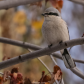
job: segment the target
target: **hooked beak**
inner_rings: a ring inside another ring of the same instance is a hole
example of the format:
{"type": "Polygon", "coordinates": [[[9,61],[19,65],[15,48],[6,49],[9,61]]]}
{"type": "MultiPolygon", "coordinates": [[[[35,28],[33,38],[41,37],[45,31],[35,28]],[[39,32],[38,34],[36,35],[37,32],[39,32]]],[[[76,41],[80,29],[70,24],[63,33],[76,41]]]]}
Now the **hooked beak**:
{"type": "Polygon", "coordinates": [[[44,12],[42,15],[43,16],[45,16],[44,12]]]}

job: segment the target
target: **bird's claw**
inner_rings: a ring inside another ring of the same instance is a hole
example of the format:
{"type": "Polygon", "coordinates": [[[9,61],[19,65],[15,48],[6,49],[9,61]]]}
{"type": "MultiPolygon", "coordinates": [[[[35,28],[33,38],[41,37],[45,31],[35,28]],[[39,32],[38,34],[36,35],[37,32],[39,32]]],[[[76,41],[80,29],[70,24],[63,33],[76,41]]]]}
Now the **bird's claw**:
{"type": "Polygon", "coordinates": [[[50,44],[49,46],[48,44],[48,48],[51,48],[52,44],[50,44]]]}

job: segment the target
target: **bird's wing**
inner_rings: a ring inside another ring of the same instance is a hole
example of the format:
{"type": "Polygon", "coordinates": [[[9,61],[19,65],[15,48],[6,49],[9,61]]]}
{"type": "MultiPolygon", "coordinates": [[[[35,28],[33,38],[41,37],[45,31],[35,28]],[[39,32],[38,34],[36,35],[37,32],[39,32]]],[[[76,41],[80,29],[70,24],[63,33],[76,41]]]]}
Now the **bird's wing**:
{"type": "Polygon", "coordinates": [[[69,30],[67,26],[67,28],[69,37],[69,41],[70,39],[69,30]]]}

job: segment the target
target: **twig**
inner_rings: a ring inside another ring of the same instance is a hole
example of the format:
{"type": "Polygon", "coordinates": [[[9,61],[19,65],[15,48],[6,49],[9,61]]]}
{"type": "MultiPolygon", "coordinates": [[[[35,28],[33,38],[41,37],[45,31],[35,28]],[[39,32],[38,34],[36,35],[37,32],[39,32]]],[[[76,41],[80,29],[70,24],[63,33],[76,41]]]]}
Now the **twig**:
{"type": "Polygon", "coordinates": [[[74,2],[78,4],[84,5],[84,0],[68,0],[74,2]]]}
{"type": "MultiPolygon", "coordinates": [[[[41,62],[48,71],[51,75],[51,71],[43,61],[38,57],[37,59],[41,62]]],[[[28,50],[31,52],[32,52],[29,48],[28,50]]]]}
{"type": "Polygon", "coordinates": [[[4,1],[0,1],[0,9],[6,9],[14,7],[21,5],[25,5],[37,2],[41,1],[43,0],[2,0],[4,1]]]}
{"type": "Polygon", "coordinates": [[[55,65],[57,65],[56,61],[55,60],[51,54],[50,56],[55,65]]]}
{"type": "Polygon", "coordinates": [[[45,67],[49,72],[50,73],[51,73],[50,69],[46,66],[44,62],[39,58],[37,58],[45,67]]]}
{"type": "MultiPolygon", "coordinates": [[[[50,56],[55,65],[57,65],[56,61],[55,60],[51,54],[50,56]]],[[[62,84],[64,84],[63,77],[62,79],[62,84]]],[[[55,80],[55,82],[56,82],[56,81],[55,80]]]]}
{"type": "MultiPolygon", "coordinates": [[[[52,55],[57,58],[61,60],[62,60],[62,55],[58,53],[53,53],[52,55]]],[[[84,60],[80,60],[76,59],[73,58],[74,61],[79,63],[83,63],[84,65],[84,60]]]]}

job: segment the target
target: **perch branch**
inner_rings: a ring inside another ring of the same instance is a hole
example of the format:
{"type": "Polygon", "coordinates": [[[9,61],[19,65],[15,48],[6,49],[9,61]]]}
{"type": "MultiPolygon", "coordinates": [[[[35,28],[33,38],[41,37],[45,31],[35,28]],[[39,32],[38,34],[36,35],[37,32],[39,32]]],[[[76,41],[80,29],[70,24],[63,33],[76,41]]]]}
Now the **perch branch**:
{"type": "Polygon", "coordinates": [[[4,1],[0,1],[0,9],[6,9],[19,6],[20,5],[25,5],[30,4],[41,1],[43,0],[2,0],[4,1]]]}
{"type": "MultiPolygon", "coordinates": [[[[45,55],[49,55],[54,52],[57,51],[61,50],[62,49],[66,48],[77,45],[80,45],[84,43],[84,38],[83,37],[81,38],[72,40],[64,42],[60,45],[61,44],[58,44],[54,46],[50,47],[52,48],[47,48],[41,49],[40,47],[40,50],[35,51],[31,53],[21,55],[7,60],[0,63],[0,69],[2,69],[16,64],[26,61],[27,59],[31,59],[39,57],[45,55]],[[67,47],[66,45],[67,43],[67,47]]],[[[72,69],[73,73],[74,73],[80,77],[84,79],[84,75],[79,72],[78,70],[74,69],[72,69]]],[[[11,39],[8,43],[10,44],[11,39]]],[[[23,43],[24,45],[26,44],[24,43],[23,43]]],[[[33,47],[32,45],[31,49],[33,47]]],[[[0,40],[1,42],[1,37],[0,40]]],[[[5,44],[5,41],[4,42],[5,44]]]]}
{"type": "MultiPolygon", "coordinates": [[[[36,45],[25,42],[14,40],[13,40],[6,38],[0,37],[0,42],[3,43],[9,44],[21,47],[28,49],[28,48],[33,50],[37,50],[42,49],[42,48],[36,45]]],[[[61,55],[57,53],[53,53],[52,55],[57,58],[61,59],[62,61],[62,55],[61,55]]],[[[84,61],[82,60],[80,60],[74,59],[75,62],[84,63],[84,61]]],[[[83,39],[80,41],[84,40],[84,38],[80,38],[83,39]]]]}
{"type": "Polygon", "coordinates": [[[68,1],[74,2],[78,4],[84,5],[84,0],[70,0],[68,1]]]}
{"type": "Polygon", "coordinates": [[[83,79],[84,79],[84,73],[83,73],[79,70],[78,69],[76,66],[75,68],[71,69],[70,70],[77,75],[83,79]]]}
{"type": "MultiPolygon", "coordinates": [[[[58,53],[53,53],[52,55],[57,58],[61,60],[62,60],[62,55],[58,53]]],[[[84,61],[82,60],[75,59],[73,58],[74,61],[79,63],[83,63],[84,65],[84,61]]]]}

